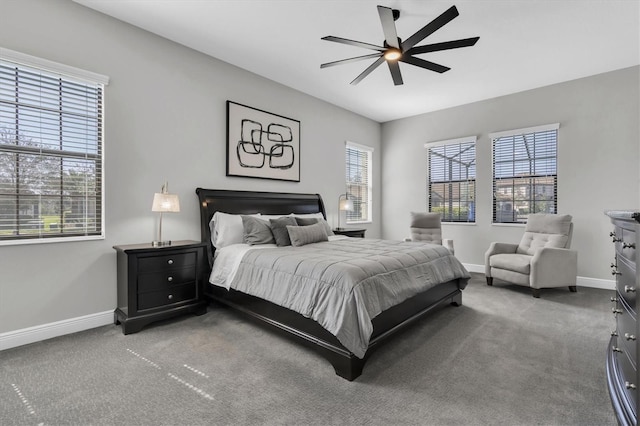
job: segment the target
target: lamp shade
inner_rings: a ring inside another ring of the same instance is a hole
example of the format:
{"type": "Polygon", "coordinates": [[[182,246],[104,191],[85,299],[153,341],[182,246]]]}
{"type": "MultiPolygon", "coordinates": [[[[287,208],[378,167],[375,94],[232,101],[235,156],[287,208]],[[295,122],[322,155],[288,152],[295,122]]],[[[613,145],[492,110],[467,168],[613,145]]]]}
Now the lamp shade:
{"type": "Polygon", "coordinates": [[[354,206],[352,200],[348,199],[341,199],[339,203],[339,210],[344,211],[352,211],[354,210],[354,206]]]}
{"type": "Polygon", "coordinates": [[[153,198],[152,211],[155,212],[180,212],[180,208],[178,195],[174,194],[164,193],[155,193],[153,198]]]}

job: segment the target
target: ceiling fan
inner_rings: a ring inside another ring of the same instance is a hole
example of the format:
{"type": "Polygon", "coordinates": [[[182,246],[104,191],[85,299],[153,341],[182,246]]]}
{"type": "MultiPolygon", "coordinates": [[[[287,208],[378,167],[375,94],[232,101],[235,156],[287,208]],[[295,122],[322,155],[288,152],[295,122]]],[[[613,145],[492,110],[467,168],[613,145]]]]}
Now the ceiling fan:
{"type": "Polygon", "coordinates": [[[440,73],[450,70],[451,68],[413,56],[418,54],[472,46],[478,41],[480,37],[475,37],[431,44],[419,46],[416,45],[459,15],[458,9],[454,5],[404,41],[397,36],[395,21],[400,17],[400,11],[382,6],[377,6],[385,38],[382,46],[367,43],[333,36],[326,36],[321,39],[325,40],[365,48],[377,52],[370,54],[321,64],[321,68],[329,67],[364,60],[378,58],[350,83],[355,86],[386,60],[395,85],[402,85],[403,81],[398,61],[440,73]]]}

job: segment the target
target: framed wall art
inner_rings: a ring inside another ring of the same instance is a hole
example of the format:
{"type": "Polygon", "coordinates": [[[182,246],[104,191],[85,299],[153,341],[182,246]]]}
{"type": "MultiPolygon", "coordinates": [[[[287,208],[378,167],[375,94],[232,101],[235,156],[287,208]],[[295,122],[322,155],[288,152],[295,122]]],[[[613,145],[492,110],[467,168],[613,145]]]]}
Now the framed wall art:
{"type": "Polygon", "coordinates": [[[231,101],[227,101],[227,154],[226,175],[300,182],[300,122],[296,120],[236,103],[231,101]]]}

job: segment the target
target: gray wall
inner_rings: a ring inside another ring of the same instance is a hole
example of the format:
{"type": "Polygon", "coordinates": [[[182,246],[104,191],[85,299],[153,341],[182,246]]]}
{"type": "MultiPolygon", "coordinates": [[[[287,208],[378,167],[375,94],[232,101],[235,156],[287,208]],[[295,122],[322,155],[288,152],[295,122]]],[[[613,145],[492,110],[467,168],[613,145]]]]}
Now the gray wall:
{"type": "Polygon", "coordinates": [[[337,226],[337,196],[344,191],[344,140],[374,147],[374,222],[368,226],[367,236],[380,236],[380,124],[326,103],[100,14],[68,0],[0,1],[0,46],[109,76],[110,82],[106,89],[105,166],[106,239],[99,241],[0,246],[0,333],[111,310],[116,307],[115,245],[152,241],[155,235],[157,216],[150,211],[153,193],[159,191],[164,179],[168,180],[171,191],[180,195],[182,212],[164,215],[163,236],[169,239],[200,239],[196,187],[254,190],[320,193],[324,198],[330,224],[337,226]],[[301,120],[301,182],[297,183],[225,176],[226,99],[301,120]]]}
{"type": "Polygon", "coordinates": [[[456,254],[464,264],[471,265],[484,265],[484,253],[492,241],[518,242],[523,232],[523,226],[492,226],[492,178],[490,133],[559,122],[558,177],[558,212],[573,215],[575,228],[572,247],[579,251],[578,275],[582,277],[611,280],[609,265],[613,256],[613,248],[608,234],[612,228],[603,211],[609,209],[640,209],[639,166],[640,66],[625,69],[493,99],[395,121],[383,124],[382,182],[383,202],[383,237],[393,239],[407,237],[409,222],[408,211],[424,211],[427,207],[426,184],[426,142],[451,139],[473,135],[477,136],[477,168],[476,225],[448,224],[443,225],[443,237],[454,239],[456,254]]]}

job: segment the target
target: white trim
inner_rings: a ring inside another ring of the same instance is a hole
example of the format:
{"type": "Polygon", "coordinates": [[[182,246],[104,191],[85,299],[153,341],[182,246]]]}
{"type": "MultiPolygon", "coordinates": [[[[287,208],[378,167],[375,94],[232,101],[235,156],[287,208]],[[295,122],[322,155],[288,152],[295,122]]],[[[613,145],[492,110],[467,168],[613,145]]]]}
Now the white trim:
{"type": "MultiPolygon", "coordinates": [[[[615,280],[610,280],[577,276],[577,286],[582,287],[596,288],[600,289],[609,290],[615,290],[615,280]]],[[[462,263],[469,272],[485,274],[485,265],[470,264],[462,263]]]]}
{"type": "Polygon", "coordinates": [[[348,147],[352,147],[357,149],[365,151],[374,152],[374,148],[369,146],[364,145],[353,142],[347,140],[346,142],[345,140],[345,145],[348,147]]]}
{"type": "Polygon", "coordinates": [[[48,339],[65,335],[107,325],[114,323],[114,311],[110,310],[102,312],[55,322],[22,329],[4,333],[0,333],[0,351],[48,339]]]}
{"type": "Polygon", "coordinates": [[[109,77],[100,74],[51,61],[0,47],[0,58],[11,62],[48,71],[57,74],[83,80],[87,83],[108,85],[109,81],[109,77]]]}
{"type": "Polygon", "coordinates": [[[101,235],[91,235],[83,236],[63,237],[41,238],[32,238],[9,240],[4,240],[0,241],[0,246],[26,245],[29,244],[57,243],[72,242],[84,241],[99,240],[105,240],[104,229],[103,227],[101,235]]]}
{"type": "Polygon", "coordinates": [[[460,138],[444,140],[438,141],[428,142],[424,144],[424,148],[428,148],[434,146],[453,144],[470,143],[470,142],[477,143],[477,136],[468,136],[460,138]]]}
{"type": "Polygon", "coordinates": [[[549,124],[519,129],[501,131],[489,133],[489,138],[492,140],[498,139],[505,136],[510,136],[527,134],[532,133],[541,132],[551,130],[558,130],[560,126],[560,123],[549,124]]]}

